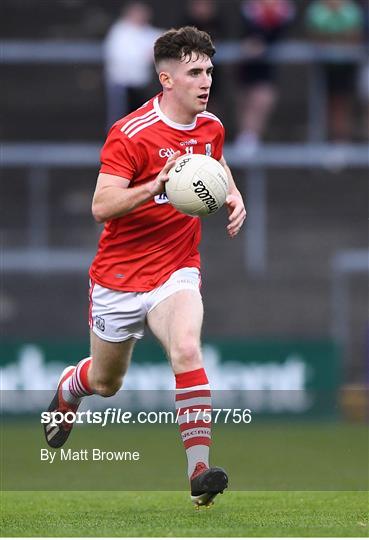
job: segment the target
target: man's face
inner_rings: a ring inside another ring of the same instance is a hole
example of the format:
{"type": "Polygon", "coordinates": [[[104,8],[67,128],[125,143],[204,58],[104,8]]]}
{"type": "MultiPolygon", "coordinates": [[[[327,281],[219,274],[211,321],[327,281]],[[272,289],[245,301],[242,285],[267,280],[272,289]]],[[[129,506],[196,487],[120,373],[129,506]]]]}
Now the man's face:
{"type": "Polygon", "coordinates": [[[213,66],[209,57],[192,53],[191,57],[187,56],[180,61],[174,61],[170,62],[169,70],[170,78],[170,90],[172,94],[174,102],[176,102],[181,110],[185,111],[190,115],[195,115],[206,110],[212,81],[212,76],[213,66]]]}

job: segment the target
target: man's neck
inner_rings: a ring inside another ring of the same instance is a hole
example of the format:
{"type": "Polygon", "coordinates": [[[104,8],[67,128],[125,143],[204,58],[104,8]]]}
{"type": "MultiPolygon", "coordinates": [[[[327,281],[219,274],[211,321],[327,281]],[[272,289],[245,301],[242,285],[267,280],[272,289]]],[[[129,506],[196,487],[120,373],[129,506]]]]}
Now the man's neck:
{"type": "Polygon", "coordinates": [[[178,103],[173,103],[167,95],[163,94],[159,100],[159,105],[162,113],[172,121],[179,124],[185,125],[189,125],[195,122],[197,114],[192,114],[187,111],[183,110],[178,103]]]}

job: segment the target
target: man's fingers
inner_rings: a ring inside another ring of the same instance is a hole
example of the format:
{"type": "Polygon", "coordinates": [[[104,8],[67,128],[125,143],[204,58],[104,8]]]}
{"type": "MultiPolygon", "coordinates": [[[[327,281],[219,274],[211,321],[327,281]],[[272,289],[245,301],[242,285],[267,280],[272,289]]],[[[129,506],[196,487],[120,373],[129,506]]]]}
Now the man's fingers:
{"type": "Polygon", "coordinates": [[[245,210],[241,207],[237,207],[233,209],[233,212],[231,208],[230,210],[231,214],[230,212],[228,219],[230,220],[228,221],[232,221],[236,219],[243,214],[243,210],[245,210]]]}
{"type": "Polygon", "coordinates": [[[234,228],[241,227],[244,221],[245,221],[245,217],[241,216],[237,219],[233,220],[232,221],[227,227],[229,229],[234,228]]]}
{"type": "Polygon", "coordinates": [[[162,170],[162,172],[167,173],[168,173],[173,166],[176,160],[179,156],[180,155],[180,151],[176,151],[175,153],[170,156],[167,160],[167,161],[162,170]]]}
{"type": "Polygon", "coordinates": [[[243,204],[242,199],[241,199],[231,194],[227,196],[226,200],[229,216],[228,218],[230,223],[227,227],[227,230],[230,237],[233,238],[238,234],[246,218],[246,211],[243,204]]]}
{"type": "Polygon", "coordinates": [[[246,218],[246,212],[243,207],[239,209],[236,209],[230,214],[228,220],[229,218],[230,223],[236,223],[240,222],[242,225],[242,223],[246,218]]]}
{"type": "Polygon", "coordinates": [[[235,208],[231,215],[229,217],[230,223],[227,227],[228,232],[231,237],[233,237],[237,235],[241,228],[246,218],[246,212],[244,208],[240,208],[235,208]]]}
{"type": "Polygon", "coordinates": [[[162,176],[168,173],[169,172],[173,165],[173,163],[168,161],[167,162],[164,166],[161,172],[161,176],[162,176]]]}
{"type": "Polygon", "coordinates": [[[167,163],[170,162],[176,161],[176,160],[180,155],[180,151],[175,151],[177,152],[173,152],[175,153],[173,154],[167,159],[167,163]]]}
{"type": "Polygon", "coordinates": [[[172,159],[176,160],[179,156],[182,153],[178,150],[174,152],[168,159],[169,160],[174,160],[172,159]]]}

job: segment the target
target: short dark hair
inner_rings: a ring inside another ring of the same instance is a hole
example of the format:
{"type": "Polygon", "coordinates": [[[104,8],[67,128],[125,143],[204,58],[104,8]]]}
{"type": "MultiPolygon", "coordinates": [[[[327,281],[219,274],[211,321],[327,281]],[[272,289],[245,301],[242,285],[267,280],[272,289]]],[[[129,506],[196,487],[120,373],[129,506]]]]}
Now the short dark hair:
{"type": "Polygon", "coordinates": [[[193,52],[198,54],[199,57],[203,55],[212,58],[216,51],[209,34],[200,30],[193,26],[186,26],[178,29],[171,29],[166,32],[157,39],[154,46],[154,58],[156,66],[160,61],[170,59],[181,60],[185,57],[190,56],[193,52]]]}

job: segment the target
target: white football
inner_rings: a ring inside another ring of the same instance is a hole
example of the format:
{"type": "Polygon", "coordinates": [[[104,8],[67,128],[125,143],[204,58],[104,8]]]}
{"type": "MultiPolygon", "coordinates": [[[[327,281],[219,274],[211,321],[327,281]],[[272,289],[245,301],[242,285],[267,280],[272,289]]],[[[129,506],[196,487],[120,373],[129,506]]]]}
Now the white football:
{"type": "Polygon", "coordinates": [[[175,208],[184,213],[193,216],[204,216],[212,214],[216,212],[221,208],[225,201],[228,193],[228,180],[226,172],[223,166],[216,160],[211,157],[200,154],[186,154],[178,158],[169,173],[169,179],[166,183],[165,189],[169,201],[175,208]]]}

